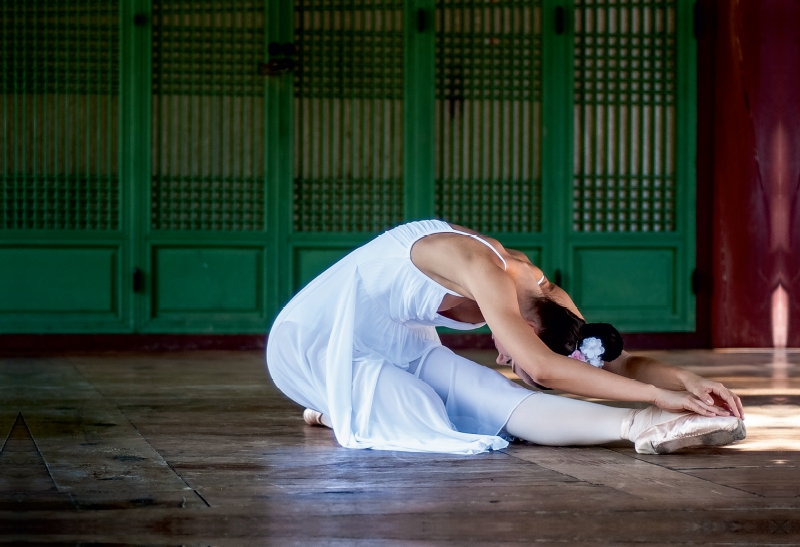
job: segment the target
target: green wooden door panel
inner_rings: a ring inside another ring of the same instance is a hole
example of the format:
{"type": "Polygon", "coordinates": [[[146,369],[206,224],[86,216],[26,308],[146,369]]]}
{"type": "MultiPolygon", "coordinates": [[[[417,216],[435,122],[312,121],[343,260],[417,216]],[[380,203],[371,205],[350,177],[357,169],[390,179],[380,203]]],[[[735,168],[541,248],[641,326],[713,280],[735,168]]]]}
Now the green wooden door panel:
{"type": "Polygon", "coordinates": [[[678,254],[676,248],[607,248],[593,246],[575,248],[572,279],[570,280],[571,294],[587,320],[611,322],[622,331],[646,331],[655,328],[662,330],[675,330],[680,320],[677,298],[677,288],[685,285],[679,281],[678,254]]]}
{"type": "Polygon", "coordinates": [[[85,245],[70,248],[64,245],[54,246],[38,246],[0,247],[0,329],[7,332],[77,332],[108,329],[110,325],[120,325],[121,297],[119,284],[120,248],[115,246],[98,246],[91,249],[85,245]]]}
{"type": "Polygon", "coordinates": [[[652,249],[591,249],[575,249],[576,290],[575,295],[583,307],[594,310],[601,309],[611,310],[618,309],[653,309],[670,312],[674,312],[674,298],[672,289],[674,285],[675,254],[673,249],[656,250],[652,249]]]}
{"type": "Polygon", "coordinates": [[[32,248],[0,248],[0,313],[79,313],[83,312],[113,314],[118,310],[118,296],[115,291],[118,250],[114,248],[90,249],[83,248],[69,249],[61,247],[36,247],[32,248]]]}
{"type": "Polygon", "coordinates": [[[545,82],[543,68],[545,25],[543,19],[545,8],[541,0],[504,1],[481,5],[469,1],[443,0],[436,3],[435,75],[435,213],[439,218],[491,235],[508,247],[525,252],[534,264],[540,265],[551,244],[553,215],[543,209],[543,161],[544,137],[543,86],[545,82]]]}
{"type": "Polygon", "coordinates": [[[293,287],[295,292],[299,290],[315,277],[344,256],[352,250],[349,246],[342,248],[327,248],[319,249],[297,248],[294,251],[294,282],[293,287]]]}
{"type": "Polygon", "coordinates": [[[275,205],[270,198],[266,146],[268,120],[265,99],[267,77],[258,69],[266,60],[266,29],[269,17],[265,4],[246,0],[193,3],[177,0],[154,0],[152,35],[152,162],[151,181],[140,213],[146,272],[151,282],[145,289],[142,330],[149,332],[261,332],[269,326],[265,308],[271,306],[274,269],[264,266],[274,251],[271,235],[275,205]]]}
{"type": "Polygon", "coordinates": [[[78,1],[67,4],[13,1],[4,3],[0,12],[2,78],[0,82],[0,181],[0,230],[48,229],[53,230],[110,231],[120,229],[120,203],[118,162],[119,66],[119,8],[116,2],[78,1]]]}
{"type": "Polygon", "coordinates": [[[69,2],[46,2],[10,0],[0,6],[0,185],[0,332],[123,332],[131,329],[130,297],[121,290],[127,269],[130,237],[121,163],[121,50],[122,4],[116,1],[76,0],[69,2]]]}
{"type": "Polygon", "coordinates": [[[260,313],[262,309],[263,280],[262,273],[263,252],[259,249],[211,248],[166,248],[160,247],[155,249],[154,266],[154,311],[156,315],[171,313],[260,313]]]}
{"type": "Polygon", "coordinates": [[[676,11],[678,1],[648,0],[621,5],[614,2],[587,0],[575,0],[575,41],[574,133],[573,230],[577,232],[675,231],[678,185],[687,181],[677,181],[676,105],[678,77],[676,11]]]}
{"type": "Polygon", "coordinates": [[[283,205],[287,224],[281,228],[286,235],[278,264],[284,279],[282,301],[287,300],[310,280],[348,252],[384,230],[402,222],[407,202],[405,191],[408,184],[404,159],[408,144],[404,139],[408,123],[405,94],[409,83],[404,77],[404,58],[408,44],[403,0],[380,0],[367,4],[355,4],[344,2],[324,3],[314,0],[300,0],[294,3],[294,44],[296,48],[294,78],[294,117],[288,141],[294,145],[290,180],[284,178],[281,186],[289,189],[290,202],[283,205]]]}

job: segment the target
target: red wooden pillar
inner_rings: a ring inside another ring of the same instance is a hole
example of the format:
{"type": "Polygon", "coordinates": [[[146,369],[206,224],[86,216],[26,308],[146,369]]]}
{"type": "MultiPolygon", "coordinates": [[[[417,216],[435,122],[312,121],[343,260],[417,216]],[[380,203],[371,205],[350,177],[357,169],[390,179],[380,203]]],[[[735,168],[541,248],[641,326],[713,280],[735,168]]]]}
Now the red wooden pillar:
{"type": "Polygon", "coordinates": [[[789,345],[800,345],[800,3],[793,0],[718,0],[716,4],[716,25],[714,70],[713,235],[712,344],[716,347],[746,346],[767,347],[773,344],[773,292],[781,285],[788,294],[789,314],[789,345]]]}

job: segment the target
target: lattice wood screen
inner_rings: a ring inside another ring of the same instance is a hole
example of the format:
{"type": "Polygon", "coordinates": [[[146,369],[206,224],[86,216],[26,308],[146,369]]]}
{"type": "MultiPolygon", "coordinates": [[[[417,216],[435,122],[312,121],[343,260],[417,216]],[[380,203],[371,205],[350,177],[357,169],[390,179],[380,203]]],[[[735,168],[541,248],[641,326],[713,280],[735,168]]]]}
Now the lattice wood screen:
{"type": "Polygon", "coordinates": [[[402,221],[403,207],[402,159],[403,152],[403,2],[398,0],[346,1],[296,0],[295,5],[296,20],[295,119],[294,213],[293,230],[300,232],[374,232],[387,228],[402,221]]]}
{"type": "Polygon", "coordinates": [[[0,230],[48,229],[63,230],[116,230],[119,226],[118,129],[119,49],[119,9],[117,1],[4,0],[0,5],[0,58],[2,77],[0,103],[0,230]]]}
{"type": "Polygon", "coordinates": [[[443,0],[437,3],[436,62],[437,152],[436,179],[436,213],[444,219],[481,231],[498,232],[535,232],[541,229],[541,66],[542,44],[541,1],[501,0],[490,4],[465,0],[443,0]]]}
{"type": "Polygon", "coordinates": [[[151,211],[153,229],[172,230],[252,231],[264,229],[265,221],[263,145],[264,125],[263,97],[265,77],[258,74],[258,64],[264,60],[263,2],[253,0],[221,1],[191,1],[155,0],[153,7],[153,155],[151,211]]]}
{"type": "Polygon", "coordinates": [[[676,127],[676,9],[675,0],[575,0],[575,69],[573,230],[578,231],[672,231],[676,229],[676,180],[675,149],[676,127]]]}

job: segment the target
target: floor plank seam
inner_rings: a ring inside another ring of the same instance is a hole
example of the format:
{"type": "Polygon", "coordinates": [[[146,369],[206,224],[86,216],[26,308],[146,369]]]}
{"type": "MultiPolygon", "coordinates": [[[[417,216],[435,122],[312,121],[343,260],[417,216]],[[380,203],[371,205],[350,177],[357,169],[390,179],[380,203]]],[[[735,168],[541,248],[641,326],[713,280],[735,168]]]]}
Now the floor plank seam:
{"type": "Polygon", "coordinates": [[[600,483],[596,483],[590,480],[582,479],[568,473],[561,471],[548,468],[541,465],[535,462],[530,461],[506,452],[504,448],[499,451],[514,459],[518,461],[524,462],[528,464],[532,464],[540,468],[545,469],[576,480],[590,485],[596,487],[602,487],[607,485],[600,483]]]}
{"type": "MultiPolygon", "coordinates": [[[[92,383],[82,372],[82,371],[69,360],[68,363],[77,373],[103,400],[107,401],[109,405],[113,406],[117,411],[131,426],[142,439],[162,460],[187,488],[194,492],[209,509],[212,505],[193,487],[186,480],[183,476],[179,474],[173,466],[164,456],[161,452],[157,450],[136,425],[121,408],[92,383]]],[[[185,504],[185,498],[182,498],[182,508],[185,504]]]]}
{"type": "MultiPolygon", "coordinates": [[[[723,486],[704,478],[695,476],[680,470],[672,469],[663,465],[603,447],[586,447],[594,449],[601,450],[621,456],[634,461],[645,463],[669,472],[674,472],[689,478],[707,483],[713,488],[723,486]]],[[[594,481],[588,478],[583,478],[565,471],[543,466],[536,463],[508,453],[505,449],[500,451],[509,456],[513,457],[518,460],[525,461],[560,474],[596,487],[610,487],[620,491],[619,489],[604,483],[594,481]]],[[[767,496],[730,485],[724,485],[724,488],[729,488],[736,491],[767,500],[767,496]]]]}
{"type": "Polygon", "coordinates": [[[195,489],[192,489],[193,492],[203,501],[206,506],[210,508],[211,506],[209,502],[195,489]]]}
{"type": "Polygon", "coordinates": [[[115,404],[111,403],[130,424],[147,444],[164,462],[175,475],[190,489],[200,498],[207,507],[211,507],[210,503],[193,487],[188,483],[184,477],[180,475],[169,461],[157,450],[123,411],[115,404]]]}
{"type": "MultiPolygon", "coordinates": [[[[0,454],[5,448],[7,443],[13,429],[15,422],[12,422],[7,434],[6,435],[4,439],[2,447],[0,447],[0,454]]],[[[21,413],[21,411],[18,411],[18,417],[21,413]]]]}
{"type": "MultiPolygon", "coordinates": [[[[53,485],[57,488],[59,492],[63,492],[61,488],[56,481],[53,475],[49,464],[47,460],[44,456],[39,447],[35,437],[28,426],[21,411],[20,410],[18,417],[22,422],[22,424],[28,432],[35,448],[39,456],[44,464],[50,478],[53,483],[53,485]]],[[[10,437],[10,431],[9,434],[10,437]]]]}
{"type": "MultiPolygon", "coordinates": [[[[634,460],[650,464],[665,470],[675,472],[688,477],[706,482],[712,485],[721,486],[714,482],[704,478],[695,476],[677,469],[673,469],[663,465],[634,456],[630,456],[626,454],[621,454],[618,452],[612,451],[616,453],[634,460]]],[[[734,490],[761,498],[767,498],[764,495],[742,489],[738,487],[730,485],[723,485],[727,488],[730,488],[734,490]]],[[[607,448],[602,450],[608,450],[607,448]]]]}

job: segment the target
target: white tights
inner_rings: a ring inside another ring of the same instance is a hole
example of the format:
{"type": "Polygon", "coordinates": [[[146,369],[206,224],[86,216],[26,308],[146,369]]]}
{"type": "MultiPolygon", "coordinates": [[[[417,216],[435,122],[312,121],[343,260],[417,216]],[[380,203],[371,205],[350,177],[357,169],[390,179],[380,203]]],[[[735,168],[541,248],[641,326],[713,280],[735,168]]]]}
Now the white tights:
{"type": "MultiPolygon", "coordinates": [[[[538,393],[524,400],[511,415],[504,429],[512,436],[541,445],[554,446],[594,445],[623,440],[635,441],[639,434],[649,427],[676,418],[681,415],[651,407],[640,409],[616,408],[594,403],[541,393],[538,393]]],[[[320,420],[326,427],[333,428],[328,415],[321,415],[320,420]]]]}
{"type": "MultiPolygon", "coordinates": [[[[505,431],[512,436],[541,445],[559,446],[600,444],[622,440],[635,441],[641,432],[654,425],[676,418],[680,415],[651,407],[643,409],[618,408],[539,392],[527,397],[513,410],[504,427],[505,431]]],[[[434,356],[421,367],[419,378],[432,387],[442,399],[446,401],[452,384],[451,376],[459,371],[457,367],[465,368],[474,364],[465,360],[460,362],[434,356]]]]}
{"type": "Polygon", "coordinates": [[[664,411],[652,406],[644,409],[617,408],[594,403],[541,393],[526,398],[514,411],[506,424],[505,429],[510,435],[538,444],[551,446],[592,445],[622,440],[635,441],[639,434],[651,426],[677,418],[680,414],[664,411]]]}

